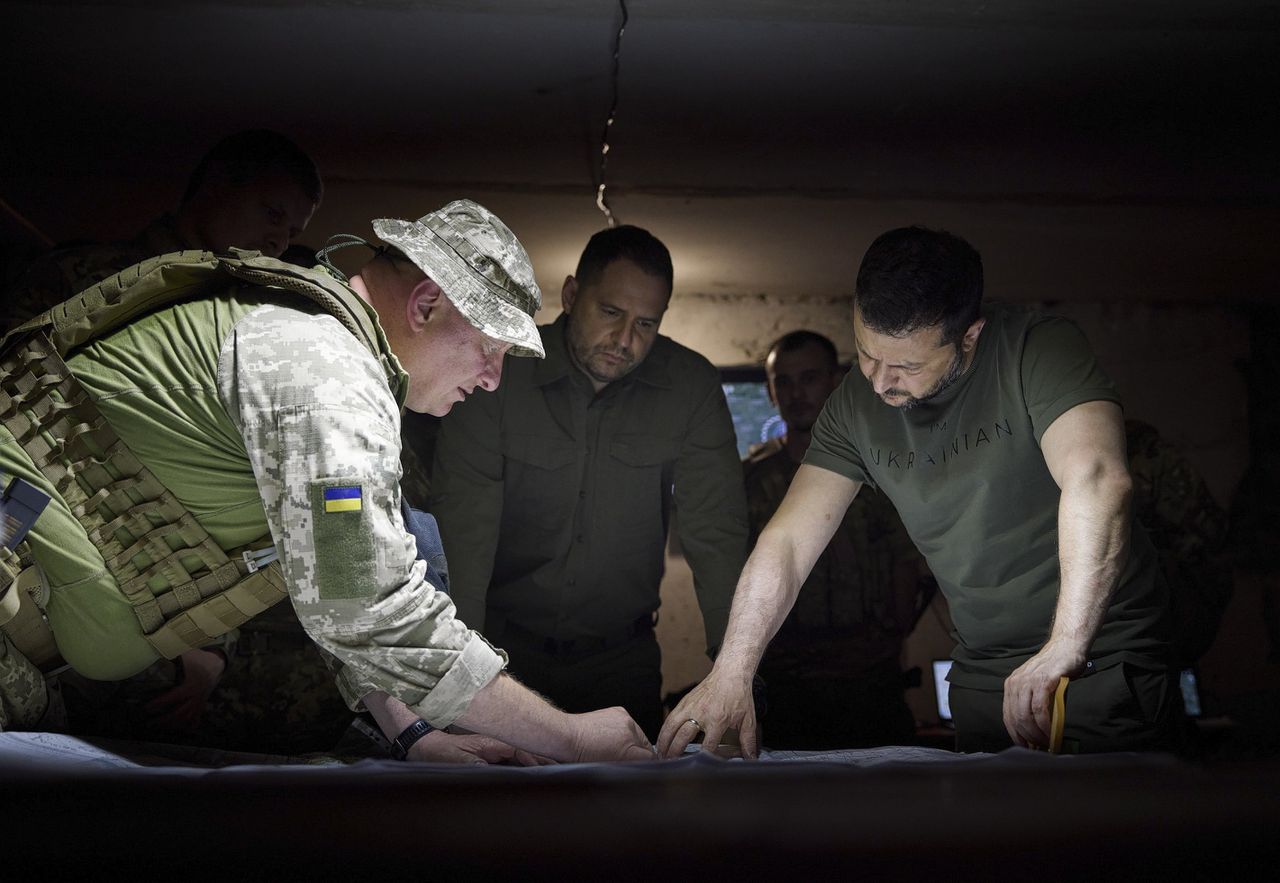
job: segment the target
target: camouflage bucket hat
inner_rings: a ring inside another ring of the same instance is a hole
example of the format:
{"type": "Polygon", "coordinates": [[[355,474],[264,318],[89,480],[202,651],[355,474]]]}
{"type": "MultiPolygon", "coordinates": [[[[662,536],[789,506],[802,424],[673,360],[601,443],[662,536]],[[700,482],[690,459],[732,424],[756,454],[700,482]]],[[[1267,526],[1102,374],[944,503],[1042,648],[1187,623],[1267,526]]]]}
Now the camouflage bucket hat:
{"type": "Polygon", "coordinates": [[[541,295],[534,276],[530,258],[511,230],[493,213],[471,200],[458,200],[415,221],[380,219],[372,221],[373,230],[382,241],[397,248],[439,285],[448,299],[474,327],[492,338],[512,344],[512,355],[543,358],[546,354],[533,317],[541,305],[541,295]]]}

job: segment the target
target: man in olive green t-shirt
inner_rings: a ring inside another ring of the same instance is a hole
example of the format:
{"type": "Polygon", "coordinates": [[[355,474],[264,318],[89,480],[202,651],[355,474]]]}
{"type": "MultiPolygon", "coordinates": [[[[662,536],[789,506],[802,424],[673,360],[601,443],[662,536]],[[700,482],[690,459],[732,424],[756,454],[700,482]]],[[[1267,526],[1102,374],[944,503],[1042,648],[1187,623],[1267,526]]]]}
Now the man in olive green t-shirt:
{"type": "Polygon", "coordinates": [[[951,677],[951,704],[961,750],[1049,746],[1052,700],[1061,677],[1076,678],[1066,693],[1064,750],[1081,752],[1166,747],[1173,693],[1167,665],[1167,602],[1150,541],[1132,522],[1122,414],[1113,384],[1099,369],[1081,332],[1067,321],[1007,307],[982,307],[982,263],[973,246],[948,233],[906,227],[880,236],[865,255],[856,283],[853,326],[861,376],[849,376],[829,400],[813,431],[811,446],[777,515],[764,530],[739,583],[724,644],[712,673],[667,720],[658,749],[677,754],[701,729],[712,746],[729,726],[740,729],[744,750],[755,750],[755,722],[749,692],[751,673],[841,516],[864,482],[879,488],[894,504],[950,603],[958,640],[951,677]]]}

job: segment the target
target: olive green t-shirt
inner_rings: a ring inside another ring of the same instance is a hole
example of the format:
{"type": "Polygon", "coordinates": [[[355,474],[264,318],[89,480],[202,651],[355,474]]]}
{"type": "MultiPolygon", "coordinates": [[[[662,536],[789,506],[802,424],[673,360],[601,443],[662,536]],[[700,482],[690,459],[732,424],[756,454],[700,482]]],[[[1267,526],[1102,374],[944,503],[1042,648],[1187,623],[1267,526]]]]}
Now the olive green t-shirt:
{"type": "MultiPolygon", "coordinates": [[[[959,381],[934,398],[904,411],[882,403],[862,374],[853,371],[829,399],[815,427],[805,462],[880,488],[894,504],[950,604],[958,641],[951,681],[972,687],[993,688],[1047,640],[1059,588],[1057,514],[1060,490],[1049,472],[1039,445],[1044,432],[1060,416],[1077,405],[1096,400],[1119,401],[1114,385],[1099,367],[1082,332],[1070,321],[1010,306],[989,305],[971,367],[959,381]]],[[[1166,625],[1163,585],[1156,586],[1154,550],[1137,525],[1116,594],[1089,654],[1091,660],[1119,653],[1127,658],[1155,660],[1163,658],[1166,625]]]]}
{"type": "MultiPolygon", "coordinates": [[[[140,458],[222,548],[230,549],[263,539],[268,530],[260,493],[238,432],[219,401],[216,381],[220,347],[239,320],[263,302],[251,297],[238,298],[228,295],[176,304],[157,311],[87,344],[67,359],[68,365],[127,448],[140,458]]],[[[155,649],[143,638],[137,615],[106,566],[102,550],[94,545],[45,476],[39,473],[7,429],[0,429],[0,472],[21,477],[55,497],[28,535],[31,549],[51,590],[46,613],[64,659],[80,672],[96,679],[113,680],[133,675],[156,659],[155,649]]]]}

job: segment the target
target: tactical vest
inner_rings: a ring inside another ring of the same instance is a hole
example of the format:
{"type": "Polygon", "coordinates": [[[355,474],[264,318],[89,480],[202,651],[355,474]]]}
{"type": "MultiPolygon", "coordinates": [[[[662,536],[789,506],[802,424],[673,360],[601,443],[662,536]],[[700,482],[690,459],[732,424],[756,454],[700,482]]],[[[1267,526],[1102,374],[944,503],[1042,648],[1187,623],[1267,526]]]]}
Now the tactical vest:
{"type": "MultiPolygon", "coordinates": [[[[377,359],[397,400],[403,402],[405,381],[370,307],[350,289],[322,270],[307,270],[250,252],[235,250],[230,255],[186,250],[148,259],[107,279],[6,334],[0,344],[0,419],[39,471],[48,480],[84,531],[67,542],[93,543],[137,617],[144,637],[161,657],[172,658],[213,641],[289,595],[268,537],[239,550],[222,550],[169,490],[130,452],[64,362],[78,348],[153,311],[183,301],[221,294],[240,284],[269,289],[312,302],[343,324],[377,359]]],[[[51,633],[40,615],[47,592],[25,541],[12,550],[0,548],[0,625],[23,654],[47,671],[59,664],[51,633]]]]}

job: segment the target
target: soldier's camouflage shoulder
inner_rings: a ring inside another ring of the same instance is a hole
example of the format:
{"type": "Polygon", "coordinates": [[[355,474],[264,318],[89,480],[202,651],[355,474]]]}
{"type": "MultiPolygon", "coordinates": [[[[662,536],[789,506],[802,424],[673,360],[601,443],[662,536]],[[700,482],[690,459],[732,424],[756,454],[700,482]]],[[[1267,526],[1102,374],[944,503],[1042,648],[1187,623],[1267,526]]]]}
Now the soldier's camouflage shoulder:
{"type": "Polygon", "coordinates": [[[1134,507],[1139,520],[1150,532],[1157,548],[1184,555],[1207,549],[1218,549],[1225,543],[1228,524],[1227,513],[1215,500],[1202,479],[1184,455],[1173,445],[1162,438],[1153,426],[1135,420],[1126,420],[1129,469],[1134,482],[1134,507]]]}
{"type": "Polygon", "coordinates": [[[6,330],[24,322],[147,257],[133,245],[116,243],[68,248],[51,252],[35,260],[20,277],[8,294],[1,319],[6,330]]]}
{"type": "Polygon", "coordinates": [[[1138,420],[1126,420],[1129,469],[1134,483],[1133,504],[1136,518],[1149,535],[1157,551],[1160,568],[1169,587],[1174,626],[1173,650],[1177,666],[1190,665],[1212,645],[1221,616],[1233,592],[1233,570],[1227,546],[1229,518],[1192,465],[1176,447],[1163,439],[1155,428],[1138,420]]]}
{"type": "Polygon", "coordinates": [[[188,247],[177,231],[175,219],[169,214],[155,220],[130,241],[80,245],[57,249],[35,259],[19,277],[7,293],[0,319],[0,331],[12,328],[67,300],[82,291],[147,258],[188,247]]]}

